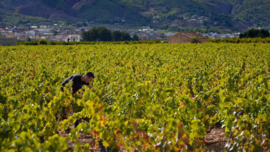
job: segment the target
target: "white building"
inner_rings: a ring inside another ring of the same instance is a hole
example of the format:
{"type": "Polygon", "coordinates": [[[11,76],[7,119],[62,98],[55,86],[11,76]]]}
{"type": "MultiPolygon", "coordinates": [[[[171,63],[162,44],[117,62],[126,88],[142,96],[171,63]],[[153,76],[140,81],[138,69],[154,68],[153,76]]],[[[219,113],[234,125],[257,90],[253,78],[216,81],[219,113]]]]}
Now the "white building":
{"type": "Polygon", "coordinates": [[[35,29],[39,28],[36,26],[31,26],[31,28],[35,29]]]}
{"type": "Polygon", "coordinates": [[[25,34],[28,35],[35,35],[37,33],[33,30],[29,31],[25,31],[25,34]]]}
{"type": "Polygon", "coordinates": [[[50,29],[49,29],[39,28],[41,29],[36,29],[41,33],[50,33],[50,29]]]}
{"type": "Polygon", "coordinates": [[[81,38],[81,35],[75,34],[71,35],[68,35],[68,37],[66,37],[65,42],[69,42],[67,41],[72,42],[79,42],[81,38]]]}

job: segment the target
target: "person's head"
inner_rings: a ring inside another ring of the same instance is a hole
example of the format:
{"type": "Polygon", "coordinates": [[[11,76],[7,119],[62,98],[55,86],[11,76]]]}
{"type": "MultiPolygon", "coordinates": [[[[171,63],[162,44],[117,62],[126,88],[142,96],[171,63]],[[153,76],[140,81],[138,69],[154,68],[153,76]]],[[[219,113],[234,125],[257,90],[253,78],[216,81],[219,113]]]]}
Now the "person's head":
{"type": "Polygon", "coordinates": [[[95,77],[93,73],[91,72],[87,72],[84,76],[84,82],[88,83],[92,81],[95,77]]]}

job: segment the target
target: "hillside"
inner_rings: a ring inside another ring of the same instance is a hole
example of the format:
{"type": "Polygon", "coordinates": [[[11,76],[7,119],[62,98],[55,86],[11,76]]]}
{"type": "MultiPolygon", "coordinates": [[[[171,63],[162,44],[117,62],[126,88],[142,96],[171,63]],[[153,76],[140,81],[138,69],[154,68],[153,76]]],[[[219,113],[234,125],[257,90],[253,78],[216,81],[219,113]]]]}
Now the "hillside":
{"type": "MultiPolygon", "coordinates": [[[[0,0],[0,10],[24,15],[25,16],[32,16],[39,17],[50,20],[63,20],[70,23],[81,22],[87,20],[93,22],[114,24],[115,23],[138,25],[154,25],[158,26],[165,25],[187,27],[201,27],[208,28],[215,27],[235,29],[241,29],[246,28],[249,26],[267,26],[270,22],[270,12],[268,8],[270,7],[270,1],[256,0],[181,0],[179,3],[179,0],[34,0],[0,0]]],[[[4,13],[0,20],[2,23],[4,18],[8,16],[4,13]]]]}

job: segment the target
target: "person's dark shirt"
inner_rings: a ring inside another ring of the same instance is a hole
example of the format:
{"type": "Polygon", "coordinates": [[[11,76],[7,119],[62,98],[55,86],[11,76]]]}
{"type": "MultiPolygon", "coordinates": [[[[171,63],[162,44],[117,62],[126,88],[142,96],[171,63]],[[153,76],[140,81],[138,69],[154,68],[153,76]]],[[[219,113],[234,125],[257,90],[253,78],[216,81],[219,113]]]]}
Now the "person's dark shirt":
{"type": "Polygon", "coordinates": [[[73,81],[72,90],[73,94],[77,92],[78,90],[82,88],[83,85],[89,85],[89,83],[85,83],[85,82],[81,80],[82,75],[79,75],[75,74],[71,76],[64,81],[62,83],[61,91],[64,91],[64,86],[71,80],[73,81]]]}

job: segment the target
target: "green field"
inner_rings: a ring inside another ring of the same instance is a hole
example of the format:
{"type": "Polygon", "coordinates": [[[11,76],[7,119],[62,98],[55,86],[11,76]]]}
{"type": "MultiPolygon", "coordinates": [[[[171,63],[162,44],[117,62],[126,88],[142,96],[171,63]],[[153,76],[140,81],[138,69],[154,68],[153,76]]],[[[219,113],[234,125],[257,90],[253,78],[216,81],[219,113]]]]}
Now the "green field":
{"type": "MultiPolygon", "coordinates": [[[[199,151],[205,148],[203,138],[210,127],[219,127],[224,128],[228,140],[225,149],[232,151],[242,150],[251,151],[258,151],[269,150],[270,144],[269,138],[270,132],[270,97],[269,93],[270,77],[270,44],[219,44],[208,43],[204,44],[157,44],[117,45],[110,44],[102,45],[50,46],[20,46],[0,47],[0,151],[62,151],[68,148],[67,144],[69,140],[76,142],[80,131],[85,134],[93,134],[93,138],[102,139],[104,146],[117,147],[123,146],[125,150],[132,151],[137,148],[137,151],[174,151],[185,150],[187,145],[191,145],[194,151],[199,151]],[[91,90],[84,86],[79,95],[72,96],[70,90],[63,93],[59,91],[62,81],[72,74],[83,74],[89,71],[93,71],[96,77],[91,84],[95,87],[91,90]],[[83,110],[79,112],[75,112],[64,121],[60,121],[55,118],[55,114],[63,107],[73,107],[70,101],[75,101],[83,110]],[[81,123],[77,128],[71,129],[68,137],[57,136],[56,130],[66,130],[69,125],[82,117],[86,117],[90,119],[89,123],[81,123]],[[160,143],[161,148],[154,147],[160,143]]],[[[88,151],[91,146],[87,143],[82,150],[88,151]]],[[[78,142],[74,151],[80,151],[81,146],[78,142]]]]}

